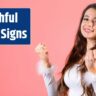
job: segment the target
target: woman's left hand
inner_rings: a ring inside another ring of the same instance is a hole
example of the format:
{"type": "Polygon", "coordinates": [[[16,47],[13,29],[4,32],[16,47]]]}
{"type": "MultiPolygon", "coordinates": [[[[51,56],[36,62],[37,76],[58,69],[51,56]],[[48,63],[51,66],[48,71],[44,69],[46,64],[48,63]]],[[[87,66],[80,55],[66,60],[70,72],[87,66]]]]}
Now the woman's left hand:
{"type": "Polygon", "coordinates": [[[96,74],[96,49],[92,50],[87,50],[85,57],[85,64],[88,70],[89,71],[96,74]]]}

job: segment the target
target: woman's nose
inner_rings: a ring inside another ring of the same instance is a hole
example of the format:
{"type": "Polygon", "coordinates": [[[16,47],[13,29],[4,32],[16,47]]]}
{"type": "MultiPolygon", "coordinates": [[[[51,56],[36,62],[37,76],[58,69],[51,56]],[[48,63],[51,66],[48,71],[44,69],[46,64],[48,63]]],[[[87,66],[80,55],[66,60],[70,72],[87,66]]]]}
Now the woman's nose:
{"type": "Polygon", "coordinates": [[[89,21],[88,24],[89,27],[93,27],[94,23],[93,21],[89,21]]]}

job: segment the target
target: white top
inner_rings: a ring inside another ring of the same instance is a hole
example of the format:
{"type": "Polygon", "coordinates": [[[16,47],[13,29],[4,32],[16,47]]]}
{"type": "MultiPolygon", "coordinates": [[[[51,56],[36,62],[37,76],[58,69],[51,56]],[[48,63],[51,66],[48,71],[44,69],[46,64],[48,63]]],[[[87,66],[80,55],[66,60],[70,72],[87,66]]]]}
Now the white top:
{"type": "Polygon", "coordinates": [[[83,93],[83,89],[81,83],[81,76],[79,75],[81,75],[77,68],[78,68],[78,64],[74,65],[74,67],[66,72],[64,78],[65,83],[69,89],[68,96],[81,96],[83,93]]]}
{"type": "MultiPolygon", "coordinates": [[[[66,74],[65,72],[64,81],[66,85],[67,85],[69,89],[68,94],[68,96],[81,96],[83,92],[83,88],[81,84],[81,75],[79,71],[78,70],[78,65],[80,64],[75,64],[71,69],[67,70],[66,74]]],[[[40,72],[43,76],[46,87],[47,88],[48,96],[58,96],[57,93],[57,84],[54,78],[53,73],[53,66],[50,68],[46,68],[43,66],[43,62],[41,60],[39,63],[40,67],[39,65],[39,74],[40,72]]],[[[92,84],[93,86],[93,88],[96,94],[96,74],[90,73],[91,72],[86,72],[84,76],[84,81],[88,86],[88,84],[92,84]]]]}

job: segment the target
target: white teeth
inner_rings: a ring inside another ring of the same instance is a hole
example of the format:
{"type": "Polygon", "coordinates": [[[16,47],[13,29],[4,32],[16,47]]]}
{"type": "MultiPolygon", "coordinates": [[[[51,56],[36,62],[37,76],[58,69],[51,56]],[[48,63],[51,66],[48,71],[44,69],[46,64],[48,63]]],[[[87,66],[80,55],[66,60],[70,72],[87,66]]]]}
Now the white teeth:
{"type": "Polygon", "coordinates": [[[90,30],[89,29],[85,29],[86,32],[90,32],[90,30]]]}
{"type": "Polygon", "coordinates": [[[87,32],[94,32],[92,30],[88,29],[84,29],[86,33],[87,32]]]}
{"type": "Polygon", "coordinates": [[[88,32],[90,32],[90,30],[88,29],[85,30],[88,32]]]}
{"type": "Polygon", "coordinates": [[[90,28],[84,27],[83,25],[83,29],[86,33],[90,33],[95,31],[94,30],[90,28]]]}

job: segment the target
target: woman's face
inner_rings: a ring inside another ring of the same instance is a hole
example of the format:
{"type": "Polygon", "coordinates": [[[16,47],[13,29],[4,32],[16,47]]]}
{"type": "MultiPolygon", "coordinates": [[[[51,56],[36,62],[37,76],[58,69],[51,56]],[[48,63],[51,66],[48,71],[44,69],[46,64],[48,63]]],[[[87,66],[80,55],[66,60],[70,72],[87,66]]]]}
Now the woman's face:
{"type": "Polygon", "coordinates": [[[90,8],[85,12],[83,19],[81,23],[81,34],[87,39],[96,39],[96,9],[90,8]]]}

